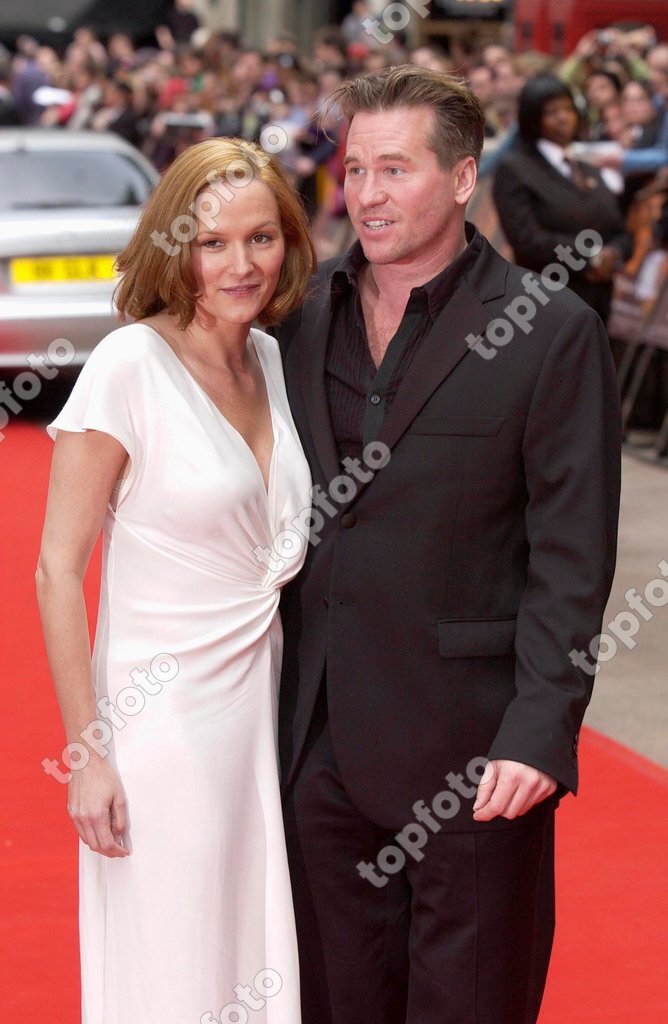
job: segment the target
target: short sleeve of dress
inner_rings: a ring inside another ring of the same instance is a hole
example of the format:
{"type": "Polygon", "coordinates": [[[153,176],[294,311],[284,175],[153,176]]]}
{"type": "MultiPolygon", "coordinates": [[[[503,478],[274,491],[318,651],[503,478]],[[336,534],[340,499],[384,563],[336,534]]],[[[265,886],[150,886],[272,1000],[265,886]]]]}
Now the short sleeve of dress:
{"type": "Polygon", "coordinates": [[[134,454],[134,439],[136,435],[133,413],[133,395],[137,385],[137,364],[139,341],[129,325],[111,333],[101,340],[86,361],[67,401],[60,413],[45,429],[53,440],[58,430],[77,432],[96,430],[109,434],[122,444],[132,458],[134,454]]]}

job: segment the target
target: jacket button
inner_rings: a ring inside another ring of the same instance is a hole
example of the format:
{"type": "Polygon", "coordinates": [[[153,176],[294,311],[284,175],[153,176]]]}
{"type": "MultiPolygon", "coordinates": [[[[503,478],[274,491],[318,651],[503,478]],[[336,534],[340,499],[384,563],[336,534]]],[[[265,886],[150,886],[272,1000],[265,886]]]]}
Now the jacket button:
{"type": "Polygon", "coordinates": [[[342,527],[348,529],[353,527],[356,523],[356,515],[351,512],[346,512],[342,514],[340,519],[340,523],[342,527]]]}

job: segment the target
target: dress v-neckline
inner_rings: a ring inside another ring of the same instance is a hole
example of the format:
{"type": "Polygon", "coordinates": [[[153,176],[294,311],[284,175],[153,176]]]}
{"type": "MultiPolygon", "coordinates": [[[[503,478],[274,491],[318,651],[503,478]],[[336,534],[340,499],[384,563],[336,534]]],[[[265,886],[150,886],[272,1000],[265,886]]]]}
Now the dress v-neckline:
{"type": "Polygon", "coordinates": [[[233,425],[190,371],[167,340],[153,327],[145,322],[139,325],[146,327],[160,340],[176,361],[183,372],[199,394],[227,428],[239,441],[251,458],[260,476],[265,497],[269,499],[271,492],[272,476],[278,443],[278,433],[274,415],[270,391],[269,377],[264,362],[263,357],[250,332],[248,336],[255,352],[265,385],[265,391],[269,408],[272,431],[272,449],[269,461],[266,481],[258,459],[247,441],[238,429],[233,425]]]}

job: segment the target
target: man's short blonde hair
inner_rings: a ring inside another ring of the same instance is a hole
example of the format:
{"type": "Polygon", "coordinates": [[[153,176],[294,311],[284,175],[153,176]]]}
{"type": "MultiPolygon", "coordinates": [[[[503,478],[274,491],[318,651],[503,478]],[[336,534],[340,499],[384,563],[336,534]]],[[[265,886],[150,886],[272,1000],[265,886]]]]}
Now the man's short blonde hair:
{"type": "Polygon", "coordinates": [[[327,112],[336,105],[348,121],[361,112],[373,113],[400,109],[425,107],[434,111],[434,125],[428,141],[443,168],[448,170],[465,157],[472,156],[478,164],[484,139],[484,112],[477,98],[462,80],[452,75],[412,65],[402,65],[379,70],[344,82],[329,96],[325,108],[327,112]]]}

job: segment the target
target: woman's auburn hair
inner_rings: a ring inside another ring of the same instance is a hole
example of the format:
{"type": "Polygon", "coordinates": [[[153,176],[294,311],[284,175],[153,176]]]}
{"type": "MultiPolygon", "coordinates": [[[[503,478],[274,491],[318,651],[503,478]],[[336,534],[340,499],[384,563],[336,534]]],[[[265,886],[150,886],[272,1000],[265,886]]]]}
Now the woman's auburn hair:
{"type": "Polygon", "coordinates": [[[204,141],[185,149],[165,172],[147,202],[131,239],[116,261],[116,268],[121,277],[115,292],[115,301],[120,315],[140,320],[165,310],[177,318],[180,329],[185,329],[194,318],[198,294],[197,284],[192,266],[190,239],[195,237],[198,227],[196,202],[201,193],[219,186],[212,194],[222,210],[233,200],[234,189],[243,187],[253,180],[266,184],[276,197],[285,243],[285,256],[275,293],[257,319],[264,326],[280,322],[301,303],[310,277],[316,271],[317,260],[303,207],[276,159],[254,144],[238,138],[218,138],[204,141]],[[221,188],[229,193],[227,200],[220,193],[221,188]]]}

